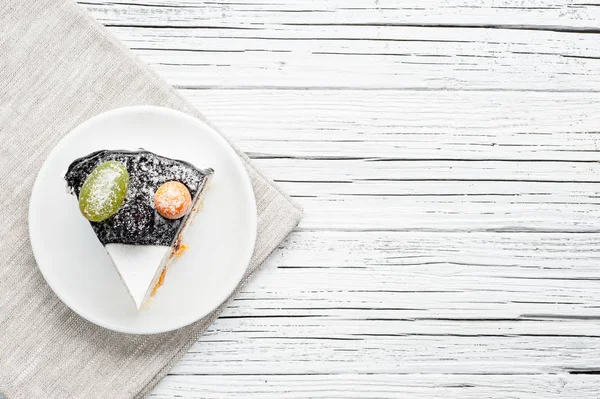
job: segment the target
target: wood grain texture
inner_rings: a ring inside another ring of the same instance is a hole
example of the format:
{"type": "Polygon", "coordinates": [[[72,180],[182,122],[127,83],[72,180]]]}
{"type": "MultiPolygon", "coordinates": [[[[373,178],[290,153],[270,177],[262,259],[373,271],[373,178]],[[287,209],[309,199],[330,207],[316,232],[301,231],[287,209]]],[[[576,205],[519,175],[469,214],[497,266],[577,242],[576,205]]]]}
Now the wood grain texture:
{"type": "Polygon", "coordinates": [[[157,398],[336,398],[340,397],[379,398],[598,397],[600,366],[600,246],[600,155],[598,151],[600,84],[600,2],[557,1],[299,0],[293,2],[274,0],[134,0],[112,1],[87,0],[79,2],[211,119],[307,210],[305,219],[222,316],[149,396],[157,398]]]}
{"type": "Polygon", "coordinates": [[[169,81],[178,87],[278,87],[466,89],[586,91],[600,89],[598,23],[600,8],[595,2],[564,1],[456,1],[336,0],[324,1],[308,0],[291,2],[269,1],[162,1],[128,2],[86,3],[90,10],[169,81]]]}
{"type": "Polygon", "coordinates": [[[503,375],[467,376],[441,374],[443,375],[373,375],[339,374],[337,375],[308,375],[292,376],[286,375],[216,376],[168,376],[157,389],[153,397],[163,399],[175,397],[198,398],[207,398],[256,397],[277,399],[282,398],[364,398],[395,399],[400,397],[424,399],[444,399],[450,397],[458,397],[468,399],[480,399],[495,396],[509,398],[536,398],[595,397],[597,393],[597,386],[589,376],[573,375],[545,375],[507,376],[503,375]]]}

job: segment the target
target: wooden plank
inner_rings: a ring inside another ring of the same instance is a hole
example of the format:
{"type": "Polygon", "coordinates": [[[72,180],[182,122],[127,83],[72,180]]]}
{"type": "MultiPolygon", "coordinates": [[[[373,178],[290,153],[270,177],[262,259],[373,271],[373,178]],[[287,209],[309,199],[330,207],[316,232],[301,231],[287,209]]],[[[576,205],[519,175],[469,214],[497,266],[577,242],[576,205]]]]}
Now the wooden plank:
{"type": "Polygon", "coordinates": [[[443,374],[423,375],[416,374],[408,375],[357,375],[353,374],[333,375],[264,375],[257,374],[244,376],[169,376],[164,379],[150,397],[158,399],[165,399],[174,397],[189,398],[232,398],[230,397],[287,399],[306,398],[347,398],[396,399],[400,397],[429,399],[444,398],[478,399],[491,397],[518,398],[556,398],[575,397],[583,399],[596,398],[599,387],[597,376],[560,374],[556,375],[447,375],[443,374]]]}
{"type": "Polygon", "coordinates": [[[476,7],[464,2],[433,2],[413,1],[401,3],[370,0],[348,6],[347,2],[341,0],[326,2],[307,1],[281,4],[276,2],[141,2],[83,2],[86,7],[170,82],[180,87],[261,87],[398,88],[478,90],[490,88],[503,90],[600,91],[598,24],[600,9],[594,2],[558,4],[548,1],[537,1],[527,5],[512,1],[486,1],[476,7]]]}
{"type": "Polygon", "coordinates": [[[486,26],[490,29],[501,27],[546,30],[565,30],[569,28],[576,32],[597,27],[597,19],[600,15],[597,1],[578,2],[573,0],[561,3],[551,0],[533,0],[526,3],[512,0],[483,0],[476,3],[461,1],[411,0],[400,2],[393,0],[355,0],[350,4],[344,0],[300,0],[292,2],[284,2],[272,0],[214,1],[200,2],[196,0],[150,0],[138,1],[124,0],[102,1],[86,0],[79,3],[104,16],[105,20],[123,25],[146,25],[153,23],[162,26],[182,26],[186,24],[194,26],[207,22],[222,26],[247,24],[260,25],[291,24],[297,25],[310,24],[315,25],[330,24],[334,25],[371,24],[405,25],[412,24],[429,25],[486,26]]]}
{"type": "MultiPolygon", "coordinates": [[[[182,90],[182,94],[202,111],[231,138],[254,157],[323,158],[328,161],[337,158],[369,158],[377,160],[473,160],[598,161],[598,139],[600,116],[597,111],[600,93],[548,93],[438,91],[432,92],[389,90],[370,91],[346,90],[182,90]]],[[[507,164],[502,166],[511,170],[515,167],[507,164]]],[[[563,170],[568,173],[570,166],[563,170]]]]}

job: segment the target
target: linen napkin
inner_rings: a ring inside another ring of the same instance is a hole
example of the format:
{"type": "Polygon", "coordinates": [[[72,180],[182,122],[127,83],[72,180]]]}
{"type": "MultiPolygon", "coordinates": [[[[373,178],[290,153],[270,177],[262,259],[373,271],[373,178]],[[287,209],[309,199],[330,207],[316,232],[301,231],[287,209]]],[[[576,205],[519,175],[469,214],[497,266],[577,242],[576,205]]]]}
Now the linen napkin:
{"type": "MultiPolygon", "coordinates": [[[[70,311],[52,292],[37,269],[28,238],[27,215],[29,197],[36,174],[48,153],[61,138],[82,121],[107,110],[130,105],[150,104],[174,108],[203,119],[202,115],[148,68],[77,5],[67,0],[1,0],[0,5],[0,370],[0,392],[9,399],[56,398],[142,398],[160,380],[215,319],[231,299],[210,315],[190,326],[174,332],[149,336],[124,335],[95,326],[70,311]]],[[[255,251],[241,286],[265,259],[298,223],[302,212],[274,183],[261,174],[244,154],[237,150],[252,181],[258,209],[258,233],[255,251]]]]}

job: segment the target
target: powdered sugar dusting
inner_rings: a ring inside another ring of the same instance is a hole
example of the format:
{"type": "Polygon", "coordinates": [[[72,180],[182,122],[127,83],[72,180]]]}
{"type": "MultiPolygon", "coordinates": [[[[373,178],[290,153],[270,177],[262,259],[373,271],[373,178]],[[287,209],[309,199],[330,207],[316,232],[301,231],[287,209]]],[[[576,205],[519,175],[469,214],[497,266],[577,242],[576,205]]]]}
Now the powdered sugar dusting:
{"type": "MultiPolygon", "coordinates": [[[[168,219],[162,216],[156,211],[154,203],[154,195],[157,189],[164,183],[170,181],[178,181],[186,186],[194,203],[204,189],[208,176],[213,173],[212,169],[200,170],[188,163],[159,156],[147,151],[111,151],[105,150],[91,154],[72,163],[64,178],[78,197],[84,181],[94,168],[106,161],[116,161],[122,163],[126,167],[130,177],[129,186],[125,200],[117,213],[104,221],[91,224],[99,239],[103,244],[112,243],[151,245],[171,245],[184,219],[168,219]]],[[[101,202],[102,198],[100,194],[95,201],[101,202]]]]}

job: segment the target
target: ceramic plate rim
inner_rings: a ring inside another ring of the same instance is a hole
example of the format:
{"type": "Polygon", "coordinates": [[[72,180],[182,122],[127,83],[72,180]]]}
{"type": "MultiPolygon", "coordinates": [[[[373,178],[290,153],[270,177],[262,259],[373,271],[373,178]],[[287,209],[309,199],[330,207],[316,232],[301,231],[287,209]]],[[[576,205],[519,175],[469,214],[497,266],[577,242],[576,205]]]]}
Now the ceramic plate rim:
{"type": "Polygon", "coordinates": [[[81,317],[101,327],[122,333],[143,335],[158,334],[177,330],[190,325],[211,313],[227,300],[239,285],[246,272],[256,245],[257,227],[257,213],[256,200],[250,178],[242,162],[241,158],[223,136],[207,123],[187,113],[170,108],[151,105],[138,105],[117,108],[95,115],[81,123],[71,130],[51,149],[38,172],[30,196],[28,212],[28,226],[30,242],[37,266],[45,280],[57,297],[67,306],[81,317]],[[236,281],[235,285],[224,290],[222,296],[210,310],[202,312],[182,322],[169,327],[141,329],[125,327],[98,319],[94,316],[88,313],[74,301],[68,299],[52,284],[52,279],[40,264],[43,263],[43,256],[37,248],[34,231],[39,231],[40,227],[32,216],[35,202],[39,195],[41,181],[54,158],[58,157],[62,148],[79,135],[84,134],[89,126],[96,122],[122,114],[139,112],[148,111],[183,118],[194,124],[199,125],[204,129],[199,134],[210,134],[229,152],[236,169],[243,177],[242,182],[246,200],[251,202],[250,222],[247,233],[250,238],[250,242],[242,258],[246,267],[240,270],[239,275],[232,281],[236,281]]]}

